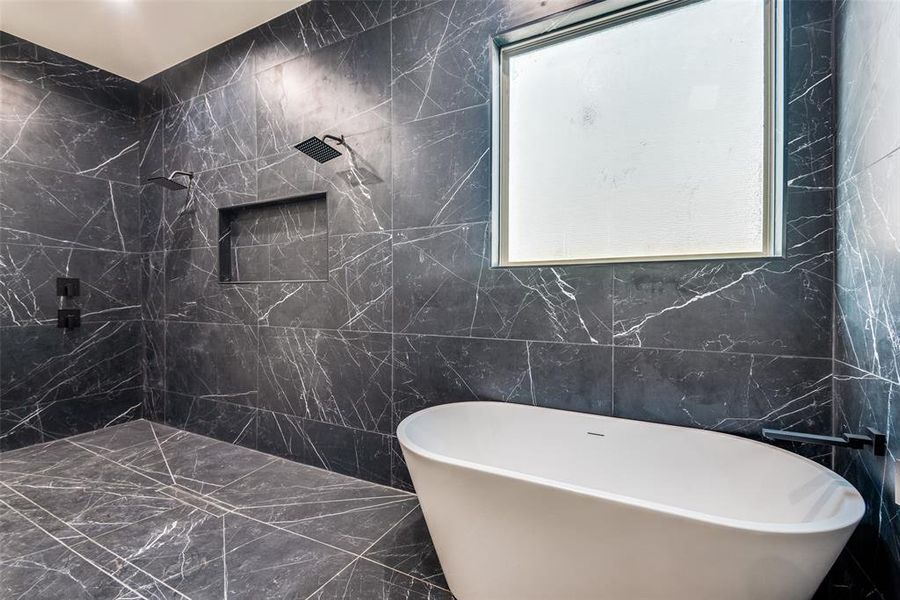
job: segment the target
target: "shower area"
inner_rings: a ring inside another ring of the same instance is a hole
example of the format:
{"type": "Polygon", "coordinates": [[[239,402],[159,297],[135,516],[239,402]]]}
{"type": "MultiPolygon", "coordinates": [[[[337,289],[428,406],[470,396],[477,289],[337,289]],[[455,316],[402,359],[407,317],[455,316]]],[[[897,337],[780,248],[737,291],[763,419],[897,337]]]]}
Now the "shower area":
{"type": "Polygon", "coordinates": [[[463,400],[495,400],[710,429],[759,439],[764,426],[832,435],[874,427],[888,434],[888,459],[817,447],[800,450],[848,479],[865,497],[869,512],[815,600],[890,598],[900,590],[900,506],[894,502],[893,460],[900,459],[900,246],[900,61],[900,1],[792,0],[785,3],[786,257],[775,259],[500,269],[491,267],[491,36],[583,4],[578,0],[312,1],[138,83],[0,30],[0,598],[168,598],[451,599],[396,437],[399,422],[420,408],[463,400]]]}

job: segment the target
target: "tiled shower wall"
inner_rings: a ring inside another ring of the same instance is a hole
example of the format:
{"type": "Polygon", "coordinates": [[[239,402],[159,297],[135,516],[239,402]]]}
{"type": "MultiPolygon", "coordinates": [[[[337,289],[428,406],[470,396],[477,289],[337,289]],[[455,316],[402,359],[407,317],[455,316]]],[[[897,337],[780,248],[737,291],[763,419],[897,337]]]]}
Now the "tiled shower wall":
{"type": "Polygon", "coordinates": [[[869,510],[845,554],[851,574],[848,593],[851,598],[900,598],[900,510],[895,497],[894,461],[900,459],[900,249],[900,3],[886,0],[839,0],[836,13],[838,141],[837,150],[837,237],[835,375],[836,430],[863,431],[869,425],[889,434],[889,457],[880,460],[869,452],[836,451],[836,470],[849,480],[865,495],[869,510]]]}
{"type": "Polygon", "coordinates": [[[566,8],[576,1],[312,2],[146,81],[142,106],[141,178],[177,169],[199,171],[191,204],[184,193],[142,187],[141,208],[148,414],[173,425],[375,481],[406,487],[410,483],[393,433],[402,417],[431,404],[478,399],[502,400],[701,427],[757,436],[762,426],[789,427],[828,434],[832,427],[831,382],[833,245],[833,106],[831,2],[792,1],[789,17],[787,259],[760,261],[717,261],[554,268],[491,269],[489,265],[490,147],[489,35],[566,8]],[[220,286],[216,269],[216,207],[310,192],[328,192],[328,282],[220,286]],[[321,166],[290,148],[305,137],[326,133],[346,135],[346,155],[321,166]]]}
{"type": "Polygon", "coordinates": [[[142,403],[139,225],[138,214],[138,168],[137,85],[5,33],[0,33],[0,449],[10,449],[100,427],[139,415],[142,403]],[[82,308],[82,327],[70,332],[56,328],[56,278],[61,276],[81,278],[81,296],[67,305],[82,308]]]}

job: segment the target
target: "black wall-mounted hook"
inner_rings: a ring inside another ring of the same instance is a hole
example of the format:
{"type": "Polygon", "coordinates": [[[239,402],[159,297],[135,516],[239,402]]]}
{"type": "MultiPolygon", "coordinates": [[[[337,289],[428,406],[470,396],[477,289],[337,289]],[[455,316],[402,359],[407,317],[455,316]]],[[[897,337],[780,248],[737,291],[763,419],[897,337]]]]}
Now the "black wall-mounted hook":
{"type": "Polygon", "coordinates": [[[67,278],[59,277],[57,280],[57,296],[64,297],[76,297],[80,295],[80,280],[77,278],[67,278]]]}
{"type": "Polygon", "coordinates": [[[871,427],[866,429],[870,435],[845,434],[841,437],[819,435],[782,430],[762,429],[763,438],[774,440],[809,443],[854,449],[862,449],[868,445],[872,445],[875,456],[884,456],[886,452],[886,435],[871,427]]]}
{"type": "Polygon", "coordinates": [[[58,309],[58,328],[73,329],[81,326],[81,313],[80,309],[58,309]]]}

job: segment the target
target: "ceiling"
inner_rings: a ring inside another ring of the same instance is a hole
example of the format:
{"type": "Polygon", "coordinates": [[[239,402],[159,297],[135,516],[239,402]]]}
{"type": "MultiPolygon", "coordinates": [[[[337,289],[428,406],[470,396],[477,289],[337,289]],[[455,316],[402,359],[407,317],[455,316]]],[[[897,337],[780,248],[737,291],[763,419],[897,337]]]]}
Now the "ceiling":
{"type": "Polygon", "coordinates": [[[140,81],[288,11],[309,0],[0,0],[0,29],[12,34],[134,81],[140,81]]]}

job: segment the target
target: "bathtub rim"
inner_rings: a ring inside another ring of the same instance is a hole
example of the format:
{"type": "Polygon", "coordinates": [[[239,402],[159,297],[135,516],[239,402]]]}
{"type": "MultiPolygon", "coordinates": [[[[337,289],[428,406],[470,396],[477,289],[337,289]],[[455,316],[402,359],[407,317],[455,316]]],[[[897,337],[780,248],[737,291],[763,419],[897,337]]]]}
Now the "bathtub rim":
{"type": "Polygon", "coordinates": [[[522,480],[538,485],[562,490],[579,495],[605,500],[616,504],[630,506],[723,527],[757,533],[784,534],[805,534],[828,533],[851,527],[855,528],[864,516],[866,508],[865,500],[857,489],[844,478],[834,471],[798,454],[755,440],[721,432],[646,421],[521,404],[490,401],[461,401],[432,406],[419,410],[404,418],[397,426],[397,438],[403,450],[411,452],[432,461],[509,478],[522,480]],[[858,502],[846,501],[839,512],[828,519],[799,523],[782,523],[736,519],[668,505],[657,502],[565,482],[500,467],[490,466],[459,458],[447,456],[427,449],[411,441],[407,431],[417,420],[427,413],[439,412],[452,409],[460,404],[475,405],[502,405],[514,409],[550,411],[574,414],[583,416],[632,421],[655,427],[686,429],[701,435],[719,436],[758,445],[767,451],[782,453],[794,459],[801,459],[845,484],[848,492],[852,491],[858,502]]]}

